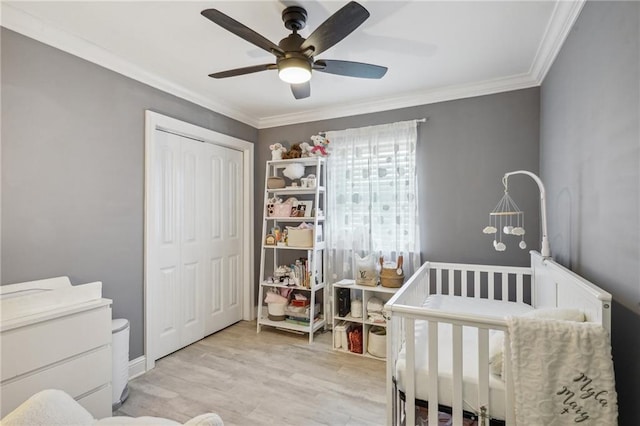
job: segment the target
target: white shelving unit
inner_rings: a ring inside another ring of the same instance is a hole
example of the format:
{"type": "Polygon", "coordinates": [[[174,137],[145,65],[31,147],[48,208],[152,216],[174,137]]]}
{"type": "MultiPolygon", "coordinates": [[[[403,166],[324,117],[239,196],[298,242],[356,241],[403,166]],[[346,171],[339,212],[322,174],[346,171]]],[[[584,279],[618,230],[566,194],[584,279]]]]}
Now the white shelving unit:
{"type": "Polygon", "coordinates": [[[326,204],[326,157],[310,157],[306,158],[267,161],[265,184],[261,258],[258,309],[257,332],[261,331],[262,325],[295,332],[305,333],[309,334],[309,343],[313,342],[314,333],[321,328],[326,328],[326,320],[322,308],[326,299],[325,291],[326,268],[327,262],[324,237],[325,227],[324,213],[326,204]],[[287,288],[305,295],[309,300],[309,324],[304,324],[288,319],[277,321],[268,318],[268,307],[264,301],[267,290],[287,288]],[[304,222],[313,225],[313,245],[309,247],[292,246],[282,241],[274,245],[266,245],[266,237],[277,226],[283,231],[287,226],[295,227],[304,222]],[[285,177],[286,187],[274,189],[267,188],[267,180],[272,176],[284,177],[283,170],[292,163],[299,163],[305,166],[304,177],[314,173],[316,178],[314,188],[301,188],[299,180],[292,181],[285,177]],[[294,264],[295,259],[307,258],[308,286],[283,284],[274,276],[278,266],[294,264]],[[284,202],[290,197],[295,197],[299,202],[312,203],[311,210],[307,209],[305,217],[269,216],[268,205],[273,198],[281,198],[284,202]],[[297,186],[291,186],[295,182],[297,186]]]}
{"type": "Polygon", "coordinates": [[[332,324],[333,334],[334,350],[360,356],[382,360],[386,359],[369,354],[368,351],[368,337],[371,327],[376,326],[386,328],[386,322],[378,322],[370,321],[368,317],[367,306],[368,302],[372,297],[376,297],[385,303],[394,295],[398,288],[392,288],[380,286],[364,286],[355,284],[355,280],[345,280],[347,279],[332,284],[333,316],[332,324]],[[336,326],[343,322],[352,327],[359,327],[362,332],[362,340],[363,354],[352,352],[347,348],[337,348],[336,342],[341,339],[336,334],[341,332],[336,331],[336,326]],[[362,300],[362,317],[353,317],[350,310],[347,315],[340,316],[338,306],[338,289],[343,288],[350,289],[350,301],[357,299],[362,300]]]}

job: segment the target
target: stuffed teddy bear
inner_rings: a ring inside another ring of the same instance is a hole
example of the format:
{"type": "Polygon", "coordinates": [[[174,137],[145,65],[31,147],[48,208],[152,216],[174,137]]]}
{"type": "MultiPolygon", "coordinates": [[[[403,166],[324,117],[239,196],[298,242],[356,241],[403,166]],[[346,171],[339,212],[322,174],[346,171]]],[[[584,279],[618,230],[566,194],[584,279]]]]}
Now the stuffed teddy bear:
{"type": "Polygon", "coordinates": [[[309,143],[305,142],[299,143],[302,150],[302,157],[311,157],[312,155],[311,153],[312,147],[309,143]]]}
{"type": "Polygon", "coordinates": [[[272,156],[272,160],[278,160],[283,159],[283,154],[285,154],[287,150],[286,149],[281,143],[277,143],[270,145],[271,154],[272,156]]]}
{"type": "Polygon", "coordinates": [[[291,147],[287,153],[283,156],[283,158],[288,159],[293,159],[300,158],[302,155],[302,148],[301,148],[299,143],[294,143],[291,147]]]}
{"type": "Polygon", "coordinates": [[[310,137],[314,145],[311,149],[310,154],[313,156],[328,156],[327,145],[328,147],[329,141],[324,136],[320,135],[315,135],[310,137]]]}

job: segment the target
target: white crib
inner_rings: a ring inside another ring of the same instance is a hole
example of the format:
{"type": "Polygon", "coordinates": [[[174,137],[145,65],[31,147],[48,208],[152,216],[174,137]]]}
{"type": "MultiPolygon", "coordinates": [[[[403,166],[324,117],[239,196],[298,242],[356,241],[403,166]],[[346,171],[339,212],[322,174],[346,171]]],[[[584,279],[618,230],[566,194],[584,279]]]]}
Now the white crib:
{"type": "Polygon", "coordinates": [[[505,318],[509,311],[491,316],[449,311],[424,307],[423,303],[429,295],[437,294],[513,302],[530,305],[534,308],[569,308],[582,310],[586,321],[599,323],[610,332],[611,295],[550,259],[543,259],[539,253],[531,251],[531,267],[514,267],[427,262],[416,272],[385,306],[388,319],[387,356],[387,424],[400,425],[416,425],[416,405],[438,407],[440,410],[428,410],[428,425],[438,425],[438,411],[450,412],[453,426],[462,426],[464,418],[476,418],[479,424],[514,425],[514,407],[508,330],[505,318]],[[504,332],[504,372],[501,378],[491,374],[489,367],[489,341],[492,330],[504,332]],[[438,348],[438,339],[447,333],[451,349],[443,357],[443,350],[438,348]],[[421,365],[423,355],[426,361],[421,365]]]}

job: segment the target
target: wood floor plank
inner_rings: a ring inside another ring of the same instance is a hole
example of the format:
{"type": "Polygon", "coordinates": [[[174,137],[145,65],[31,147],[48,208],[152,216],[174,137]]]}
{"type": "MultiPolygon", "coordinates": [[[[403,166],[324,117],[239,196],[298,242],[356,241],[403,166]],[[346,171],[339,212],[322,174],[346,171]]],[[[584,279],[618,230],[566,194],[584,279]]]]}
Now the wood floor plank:
{"type": "Polygon", "coordinates": [[[205,412],[216,412],[221,416],[226,426],[260,426],[264,425],[295,426],[366,426],[385,425],[385,362],[332,351],[332,337],[330,332],[316,334],[313,345],[308,343],[308,337],[265,327],[257,334],[255,322],[240,322],[157,361],[154,369],[129,382],[130,396],[114,415],[163,417],[182,422],[205,412]]]}

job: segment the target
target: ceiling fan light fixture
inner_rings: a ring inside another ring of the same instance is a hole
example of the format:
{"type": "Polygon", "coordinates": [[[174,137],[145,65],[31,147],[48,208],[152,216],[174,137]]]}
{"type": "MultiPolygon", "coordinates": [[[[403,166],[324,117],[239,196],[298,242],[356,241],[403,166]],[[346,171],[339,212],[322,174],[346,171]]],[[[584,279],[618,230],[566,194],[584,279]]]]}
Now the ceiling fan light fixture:
{"type": "Polygon", "coordinates": [[[310,80],[311,76],[311,65],[308,60],[301,58],[297,58],[293,57],[293,58],[282,59],[278,64],[278,68],[279,78],[283,81],[290,84],[297,84],[304,83],[310,80]]]}

